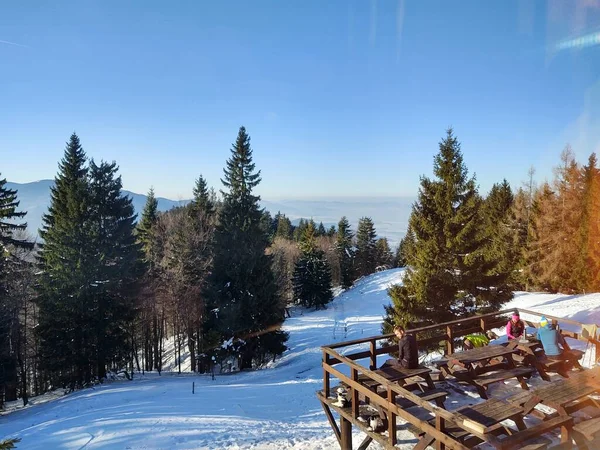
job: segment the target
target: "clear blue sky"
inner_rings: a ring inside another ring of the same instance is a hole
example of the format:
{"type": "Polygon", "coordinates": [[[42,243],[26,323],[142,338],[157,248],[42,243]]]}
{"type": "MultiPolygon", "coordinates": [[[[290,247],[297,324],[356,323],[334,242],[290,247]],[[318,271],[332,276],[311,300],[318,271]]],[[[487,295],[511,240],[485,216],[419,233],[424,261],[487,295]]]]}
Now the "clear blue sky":
{"type": "Polygon", "coordinates": [[[515,186],[525,179],[529,165],[536,166],[538,180],[549,176],[565,143],[570,142],[581,162],[600,147],[600,46],[592,39],[554,50],[563,41],[600,30],[600,2],[596,0],[546,1],[511,0],[299,1],[62,1],[52,2],[4,2],[0,7],[0,172],[11,181],[25,182],[54,177],[68,137],[75,129],[90,157],[118,161],[126,188],[144,194],[152,184],[159,195],[176,199],[190,197],[195,177],[202,172],[213,187],[221,188],[219,178],[240,124],[245,125],[252,138],[255,160],[264,177],[259,192],[264,198],[401,195],[416,195],[420,174],[431,176],[433,156],[447,126],[452,125],[462,144],[466,164],[484,191],[505,177],[515,186]]]}

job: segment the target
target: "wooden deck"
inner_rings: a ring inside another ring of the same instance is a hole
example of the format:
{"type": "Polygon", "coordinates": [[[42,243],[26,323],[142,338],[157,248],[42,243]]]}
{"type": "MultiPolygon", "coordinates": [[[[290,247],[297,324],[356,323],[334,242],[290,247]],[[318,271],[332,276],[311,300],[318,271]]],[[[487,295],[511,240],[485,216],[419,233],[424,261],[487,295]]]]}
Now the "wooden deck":
{"type": "MultiPolygon", "coordinates": [[[[377,356],[393,352],[398,348],[387,343],[390,335],[345,342],[323,347],[323,388],[316,394],[342,450],[352,449],[352,432],[353,426],[365,434],[358,448],[364,450],[375,440],[385,449],[395,449],[397,444],[409,444],[418,450],[433,446],[437,448],[466,449],[485,443],[499,449],[542,450],[548,448],[550,440],[542,435],[549,432],[559,434],[562,442],[555,450],[571,448],[575,437],[578,445],[593,449],[600,432],[600,420],[584,424],[574,423],[571,413],[585,406],[595,407],[600,417],[600,402],[589,396],[600,392],[600,369],[568,374],[568,378],[528,391],[527,379],[536,373],[536,365],[527,356],[529,350],[535,354],[536,343],[525,344],[526,350],[518,346],[491,346],[464,352],[454,352],[453,341],[458,336],[494,328],[507,322],[502,313],[511,314],[512,310],[406,331],[416,336],[421,332],[427,332],[428,337],[418,341],[420,345],[445,339],[448,344],[445,360],[439,362],[441,373],[433,378],[431,369],[425,367],[409,370],[388,364],[378,369],[376,365],[377,356]],[[516,377],[524,390],[511,396],[510,403],[493,398],[453,411],[446,410],[448,392],[435,386],[437,380],[453,383],[459,393],[457,382],[466,382],[475,387],[484,399],[488,397],[487,386],[505,380],[516,377]],[[344,408],[337,406],[332,377],[348,389],[350,404],[344,408]],[[365,417],[377,415],[385,419],[385,428],[382,432],[370,430],[365,417]],[[368,349],[342,355],[337,349],[358,344],[366,344],[368,349]],[[534,407],[540,403],[556,409],[557,414],[542,414],[534,407]],[[399,432],[412,430],[412,437],[398,442],[399,432]],[[367,360],[367,365],[359,364],[359,360],[367,360]]],[[[600,355],[600,341],[595,336],[584,340],[594,343],[600,355]]],[[[523,313],[537,314],[531,311],[519,310],[523,313]]],[[[578,338],[578,333],[572,333],[572,338],[578,338]]]]}

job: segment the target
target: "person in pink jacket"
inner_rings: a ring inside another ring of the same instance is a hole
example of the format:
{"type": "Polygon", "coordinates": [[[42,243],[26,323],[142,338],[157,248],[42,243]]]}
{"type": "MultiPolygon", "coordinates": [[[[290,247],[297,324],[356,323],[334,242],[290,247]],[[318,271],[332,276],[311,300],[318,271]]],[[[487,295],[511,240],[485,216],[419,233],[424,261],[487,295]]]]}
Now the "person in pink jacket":
{"type": "Polygon", "coordinates": [[[508,322],[506,328],[506,332],[508,339],[520,339],[523,334],[524,334],[525,330],[525,326],[523,322],[520,318],[519,312],[515,310],[511,318],[508,322]]]}

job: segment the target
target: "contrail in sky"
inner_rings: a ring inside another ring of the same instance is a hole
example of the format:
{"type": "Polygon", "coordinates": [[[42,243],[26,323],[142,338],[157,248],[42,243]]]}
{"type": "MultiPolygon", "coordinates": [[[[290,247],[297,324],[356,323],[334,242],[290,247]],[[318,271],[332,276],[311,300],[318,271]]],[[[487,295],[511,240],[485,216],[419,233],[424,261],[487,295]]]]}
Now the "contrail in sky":
{"type": "Polygon", "coordinates": [[[0,39],[0,44],[4,44],[21,47],[27,48],[31,48],[29,46],[12,42],[1,40],[0,39]]]}

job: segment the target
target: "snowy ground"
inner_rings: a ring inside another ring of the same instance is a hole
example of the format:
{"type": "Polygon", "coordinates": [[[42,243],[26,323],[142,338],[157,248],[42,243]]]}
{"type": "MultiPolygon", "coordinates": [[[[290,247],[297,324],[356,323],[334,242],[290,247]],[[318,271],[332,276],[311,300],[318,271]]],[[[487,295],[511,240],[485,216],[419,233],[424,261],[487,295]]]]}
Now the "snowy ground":
{"type": "MultiPolygon", "coordinates": [[[[147,374],[132,381],[120,381],[62,396],[51,395],[33,400],[33,406],[0,416],[0,440],[9,437],[23,438],[18,448],[31,449],[301,449],[311,450],[337,448],[337,443],[315,394],[321,387],[321,345],[379,334],[384,304],[388,303],[386,288],[402,279],[402,270],[397,269],[376,274],[361,281],[351,290],[338,296],[325,311],[310,312],[303,310],[294,310],[292,318],[286,320],[284,328],[290,333],[289,350],[267,370],[218,376],[214,381],[209,377],[190,374],[147,374]],[[191,393],[195,382],[195,394],[191,393]]],[[[600,294],[577,296],[518,293],[508,307],[520,307],[590,323],[600,323],[600,294]]],[[[447,402],[448,409],[481,401],[472,390],[465,388],[467,397],[453,391],[447,402]]],[[[493,396],[503,396],[510,387],[499,384],[491,388],[493,396]]],[[[415,441],[409,432],[401,438],[404,448],[412,448],[415,441]]],[[[363,439],[358,432],[355,436],[355,447],[363,439]]],[[[538,379],[533,383],[544,383],[538,379]]]]}

